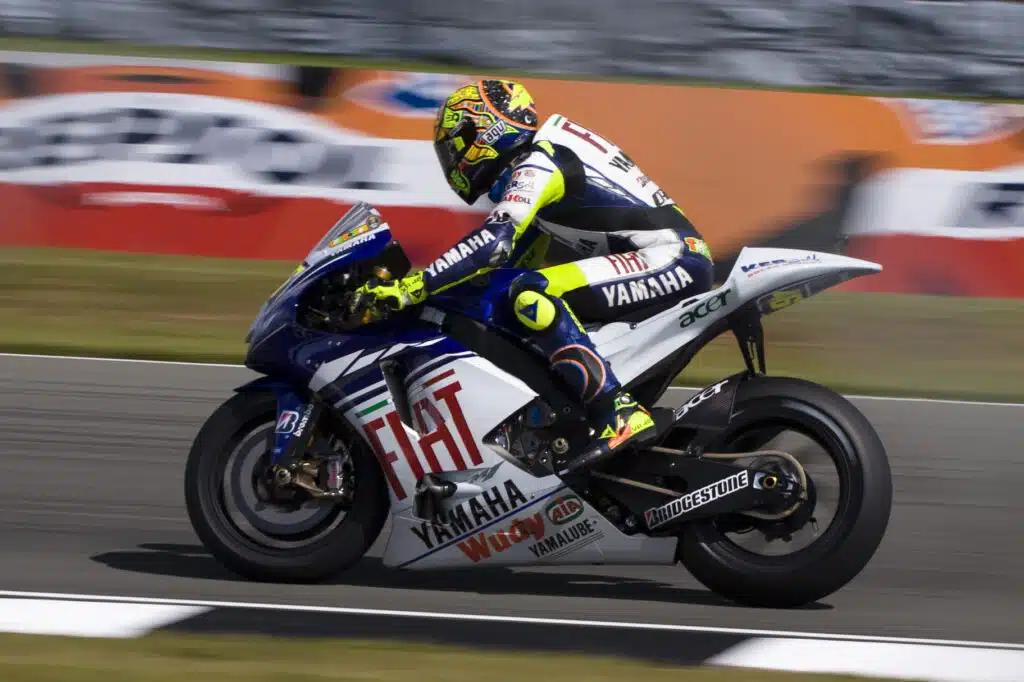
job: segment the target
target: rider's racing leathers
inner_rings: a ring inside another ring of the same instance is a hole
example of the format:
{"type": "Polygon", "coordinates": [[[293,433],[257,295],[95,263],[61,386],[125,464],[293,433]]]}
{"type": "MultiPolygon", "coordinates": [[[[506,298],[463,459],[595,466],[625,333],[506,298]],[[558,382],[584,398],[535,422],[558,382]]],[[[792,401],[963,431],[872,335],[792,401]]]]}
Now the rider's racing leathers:
{"type": "Polygon", "coordinates": [[[482,225],[444,253],[406,285],[417,301],[500,266],[537,268],[543,261],[553,238],[583,259],[538,269],[517,278],[509,288],[510,303],[525,335],[592,410],[604,413],[595,435],[596,447],[575,462],[580,467],[604,458],[619,444],[654,426],[649,413],[623,392],[610,367],[597,352],[580,322],[640,319],[711,288],[713,268],[709,249],[682,210],[618,146],[558,114],[551,116],[536,133],[531,147],[494,184],[488,196],[497,204],[482,225]]]}

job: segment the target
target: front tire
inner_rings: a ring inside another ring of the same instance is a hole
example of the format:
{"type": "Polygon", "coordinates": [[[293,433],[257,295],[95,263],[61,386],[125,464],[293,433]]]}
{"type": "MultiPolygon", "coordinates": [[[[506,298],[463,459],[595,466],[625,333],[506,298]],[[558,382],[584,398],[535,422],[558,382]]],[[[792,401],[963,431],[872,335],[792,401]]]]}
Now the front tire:
{"type": "Polygon", "coordinates": [[[888,524],[892,502],[891,471],[882,441],[864,415],[844,397],[819,385],[791,378],[757,376],[740,384],[730,422],[720,442],[724,451],[730,451],[729,443],[760,424],[797,424],[814,434],[815,440],[824,445],[839,473],[842,501],[829,528],[809,546],[789,556],[764,556],[746,550],[731,541],[712,518],[695,522],[686,527],[680,540],[679,559],[697,580],[718,594],[743,605],[759,607],[791,608],[813,603],[841,589],[864,569],[881,543],[888,524]]]}
{"type": "Polygon", "coordinates": [[[374,456],[355,433],[337,434],[345,439],[354,470],[353,500],[349,509],[311,504],[300,507],[282,507],[260,501],[254,491],[254,470],[264,462],[271,445],[277,413],[277,398],[269,391],[239,392],[219,407],[208,419],[194,441],[185,471],[185,499],[190,522],[203,544],[224,567],[254,581],[293,582],[318,582],[353,566],[373,544],[384,525],[390,505],[386,483],[374,456]]]}

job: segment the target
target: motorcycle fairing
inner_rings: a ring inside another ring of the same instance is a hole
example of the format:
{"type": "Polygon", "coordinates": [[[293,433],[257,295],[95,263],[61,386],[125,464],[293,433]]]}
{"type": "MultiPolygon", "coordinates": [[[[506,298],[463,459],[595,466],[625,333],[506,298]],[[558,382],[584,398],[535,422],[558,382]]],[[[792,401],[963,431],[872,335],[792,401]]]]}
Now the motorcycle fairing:
{"type": "MultiPolygon", "coordinates": [[[[391,238],[385,223],[371,237],[342,249],[325,237],[304,264],[265,304],[250,331],[249,367],[279,376],[295,388],[295,395],[315,393],[342,415],[375,452],[388,483],[392,507],[392,529],[383,558],[386,565],[416,569],[446,566],[597,563],[673,563],[676,538],[625,534],[552,475],[536,475],[515,465],[483,440],[494,428],[540,395],[538,390],[444,332],[444,318],[470,317],[501,328],[504,290],[515,271],[493,273],[485,280],[463,284],[431,299],[421,326],[397,325],[385,321],[343,334],[329,334],[301,328],[294,322],[300,294],[321,274],[382,254],[391,238]],[[444,500],[442,514],[450,523],[438,525],[415,517],[413,501],[417,482],[426,471],[461,478],[472,495],[444,500]]],[[[826,278],[834,280],[880,270],[876,264],[840,256],[787,249],[743,249],[728,280],[722,286],[635,324],[614,322],[592,331],[593,340],[625,384],[692,346],[707,342],[709,331],[758,306],[774,309],[766,295],[826,278]]],[[[337,224],[347,230],[358,221],[345,217],[337,224]]],[[[813,285],[797,291],[800,296],[814,295],[813,285]]],[[[283,400],[278,414],[296,406],[283,400]]],[[[557,392],[543,389],[547,399],[557,392]]],[[[791,292],[784,300],[799,299],[791,292]]]]}

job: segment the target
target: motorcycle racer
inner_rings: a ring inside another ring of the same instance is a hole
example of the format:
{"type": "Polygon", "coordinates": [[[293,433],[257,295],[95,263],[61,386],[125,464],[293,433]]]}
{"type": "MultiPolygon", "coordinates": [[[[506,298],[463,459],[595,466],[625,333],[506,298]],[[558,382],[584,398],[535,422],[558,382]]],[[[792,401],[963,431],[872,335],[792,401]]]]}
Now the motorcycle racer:
{"type": "Polygon", "coordinates": [[[486,194],[495,205],[483,223],[422,271],[395,281],[369,283],[357,291],[394,310],[423,302],[427,297],[499,267],[530,268],[510,284],[507,297],[524,339],[547,358],[550,368],[578,393],[592,422],[591,442],[569,462],[564,473],[592,468],[616,454],[655,435],[654,422],[648,410],[625,391],[580,322],[638,321],[712,288],[712,253],[680,207],[619,148],[608,140],[557,113],[540,124],[534,100],[522,84],[508,80],[480,80],[457,89],[438,110],[432,142],[449,187],[470,206],[486,194]],[[582,259],[541,268],[553,239],[582,259]]]}

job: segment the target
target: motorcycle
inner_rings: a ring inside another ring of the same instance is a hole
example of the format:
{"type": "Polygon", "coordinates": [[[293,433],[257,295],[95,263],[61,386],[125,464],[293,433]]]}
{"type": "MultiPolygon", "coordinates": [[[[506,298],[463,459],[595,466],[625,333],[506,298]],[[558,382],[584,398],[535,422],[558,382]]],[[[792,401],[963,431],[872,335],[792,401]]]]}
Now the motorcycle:
{"type": "MultiPolygon", "coordinates": [[[[763,318],[847,280],[881,271],[880,265],[838,254],[779,248],[744,248],[723,285],[636,320],[584,325],[631,395],[653,410],[657,440],[621,454],[595,471],[559,475],[568,459],[591,437],[583,408],[541,357],[519,343],[504,298],[507,284],[523,270],[500,268],[379,319],[367,315],[354,291],[367,280],[403,277],[412,267],[378,209],[359,202],[329,229],[289,278],[266,300],[248,331],[246,366],[263,375],[237,389],[205,422],[192,444],[186,467],[185,492],[189,518],[201,542],[223,566],[252,581],[318,582],[356,565],[392,521],[382,560],[386,567],[410,570],[499,566],[680,563],[711,591],[740,604],[784,608],[812,603],[842,588],[865,568],[883,538],[891,510],[892,482],[885,448],[869,421],[846,398],[814,382],[766,374],[763,318]],[[657,404],[701,348],[728,331],[735,335],[746,368],[700,390],[676,408],[657,404]],[[821,452],[840,484],[833,517],[823,529],[818,525],[819,480],[780,439],[794,433],[821,452]],[[785,549],[796,535],[810,536],[805,547],[780,554],[756,551],[743,543],[752,534],[757,544],[785,549]]],[[[466,255],[452,248],[430,267],[443,268],[466,255]]]]}

